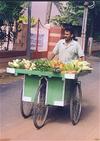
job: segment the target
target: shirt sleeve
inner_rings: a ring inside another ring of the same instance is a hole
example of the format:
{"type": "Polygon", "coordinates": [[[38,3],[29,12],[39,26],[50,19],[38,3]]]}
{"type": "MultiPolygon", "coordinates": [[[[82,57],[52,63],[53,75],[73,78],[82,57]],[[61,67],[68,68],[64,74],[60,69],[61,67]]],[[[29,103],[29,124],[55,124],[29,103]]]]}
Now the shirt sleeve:
{"type": "Polygon", "coordinates": [[[55,46],[53,50],[53,52],[55,55],[59,54],[59,45],[60,45],[59,41],[58,41],[55,46]]]}
{"type": "Polygon", "coordinates": [[[82,48],[79,43],[77,43],[78,51],[78,56],[81,57],[85,56],[84,53],[83,49],[82,48]]]}

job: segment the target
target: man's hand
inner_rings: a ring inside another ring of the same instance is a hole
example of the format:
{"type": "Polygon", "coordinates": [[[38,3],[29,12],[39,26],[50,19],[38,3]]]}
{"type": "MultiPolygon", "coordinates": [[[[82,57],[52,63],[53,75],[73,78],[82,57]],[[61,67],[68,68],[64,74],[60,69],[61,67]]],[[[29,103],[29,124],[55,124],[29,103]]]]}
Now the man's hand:
{"type": "Polygon", "coordinates": [[[83,56],[78,59],[81,61],[85,61],[85,59],[86,61],[85,56],[83,56]]]}

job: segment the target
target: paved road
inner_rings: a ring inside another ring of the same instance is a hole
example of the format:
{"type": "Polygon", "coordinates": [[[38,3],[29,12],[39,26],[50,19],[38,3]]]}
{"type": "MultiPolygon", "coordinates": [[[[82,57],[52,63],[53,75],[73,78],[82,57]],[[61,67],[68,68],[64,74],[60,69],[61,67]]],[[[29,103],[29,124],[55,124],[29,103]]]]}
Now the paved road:
{"type": "Polygon", "coordinates": [[[83,105],[81,117],[80,122],[75,126],[73,126],[70,120],[68,111],[66,112],[62,109],[55,109],[51,114],[47,123],[42,129],[38,130],[34,127],[33,123],[31,118],[25,119],[21,116],[20,111],[19,102],[20,104],[20,90],[22,86],[22,80],[18,80],[13,82],[14,83],[6,84],[0,84],[0,134],[1,140],[4,141],[2,139],[6,139],[5,141],[57,141],[55,140],[62,141],[100,141],[100,62],[99,58],[94,57],[96,58],[89,58],[89,60],[93,66],[94,70],[92,73],[82,77],[80,79],[82,82],[83,97],[83,101],[82,105],[83,105]]]}

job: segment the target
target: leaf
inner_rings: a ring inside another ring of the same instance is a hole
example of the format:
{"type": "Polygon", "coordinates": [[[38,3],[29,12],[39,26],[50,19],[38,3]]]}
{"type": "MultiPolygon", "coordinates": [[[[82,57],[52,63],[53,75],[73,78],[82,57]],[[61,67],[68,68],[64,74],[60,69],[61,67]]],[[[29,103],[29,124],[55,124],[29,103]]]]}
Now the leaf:
{"type": "Polygon", "coordinates": [[[68,0],[64,6],[63,2],[59,2],[60,6],[59,5],[60,9],[60,15],[58,15],[54,17],[49,21],[52,22],[57,25],[63,25],[63,23],[71,23],[73,25],[79,25],[80,24],[80,20],[78,19],[81,19],[83,15],[83,8],[85,7],[81,6],[78,6],[74,3],[76,2],[70,2],[68,0]]]}

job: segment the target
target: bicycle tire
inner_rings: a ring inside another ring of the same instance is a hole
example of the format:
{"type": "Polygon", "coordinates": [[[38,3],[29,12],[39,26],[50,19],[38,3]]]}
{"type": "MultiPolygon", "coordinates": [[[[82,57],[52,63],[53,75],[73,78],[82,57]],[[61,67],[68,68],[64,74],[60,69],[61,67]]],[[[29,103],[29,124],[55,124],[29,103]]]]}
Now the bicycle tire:
{"type": "Polygon", "coordinates": [[[21,92],[21,96],[20,109],[21,113],[24,118],[27,118],[31,116],[32,115],[33,103],[31,102],[23,101],[23,89],[21,92]]]}
{"type": "Polygon", "coordinates": [[[32,114],[34,126],[38,129],[42,128],[44,125],[47,118],[48,112],[48,106],[45,105],[46,91],[46,84],[42,83],[41,83],[38,88],[36,94],[36,96],[34,102],[33,114],[32,114]]]}
{"type": "Polygon", "coordinates": [[[70,117],[73,125],[75,125],[79,122],[81,113],[82,105],[81,107],[82,99],[82,95],[81,84],[78,82],[76,82],[73,93],[75,94],[72,94],[70,101],[70,117]]]}

